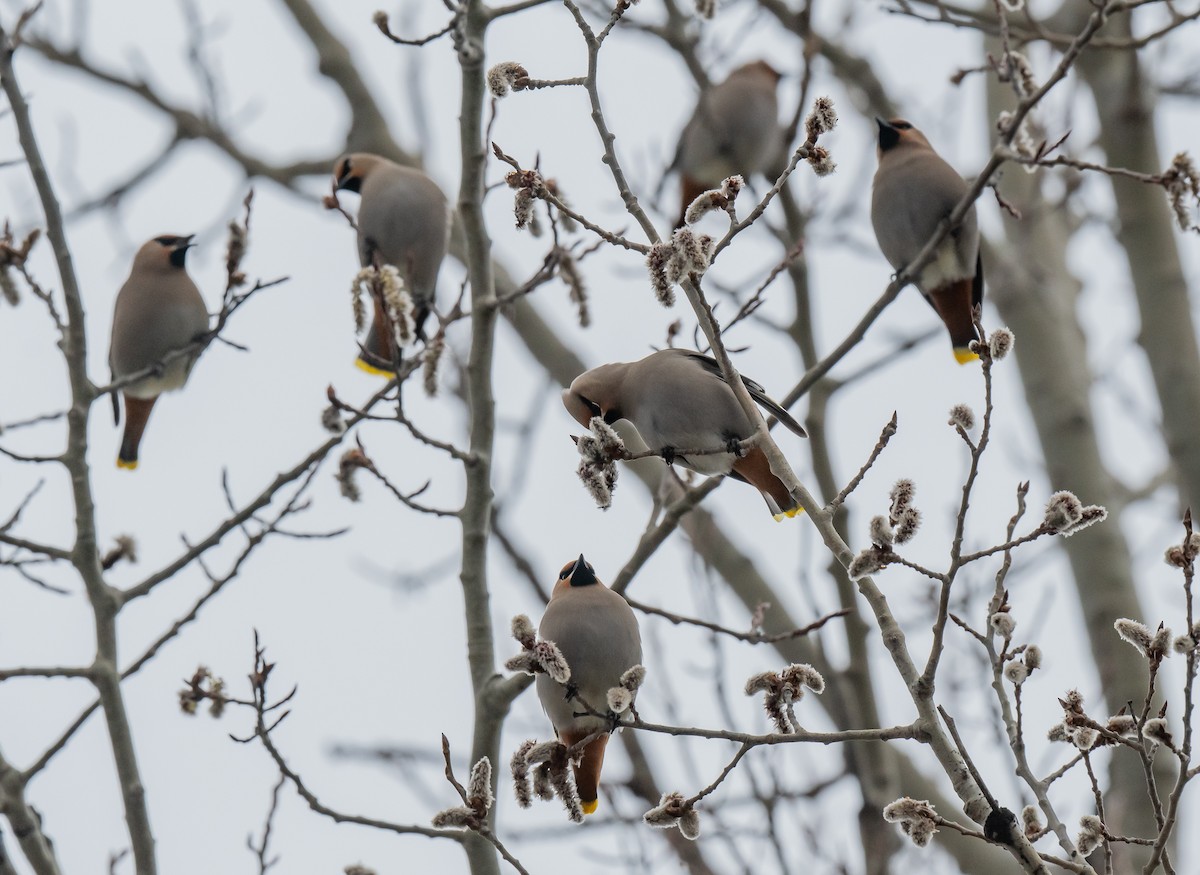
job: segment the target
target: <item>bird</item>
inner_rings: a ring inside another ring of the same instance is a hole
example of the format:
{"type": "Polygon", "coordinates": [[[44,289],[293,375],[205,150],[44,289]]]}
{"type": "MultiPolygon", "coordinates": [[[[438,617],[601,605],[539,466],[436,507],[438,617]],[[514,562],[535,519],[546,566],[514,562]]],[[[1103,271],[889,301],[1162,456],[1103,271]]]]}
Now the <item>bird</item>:
{"type": "MultiPolygon", "coordinates": [[[[158,365],[157,372],[124,386],[120,391],[125,400],[125,427],[117,462],[119,469],[137,469],[139,445],[153,407],[161,392],[182,389],[199,354],[199,350],[162,361],[172,352],[186,347],[209,331],[209,314],[199,290],[186,271],[185,260],[194,236],[165,234],[146,241],[135,255],[130,275],[117,293],[112,328],[109,360],[113,381],[119,380],[158,365]]],[[[117,391],[112,392],[114,422],[119,425],[120,413],[117,391]]]]}
{"type": "MultiPolygon", "coordinates": [[[[877,117],[879,165],[873,181],[871,219],[880,248],[892,267],[899,271],[911,263],[968,191],[967,182],[932,147],[923,133],[901,118],[886,121],[877,117]]],[[[973,308],[982,305],[983,277],[976,210],[973,204],[960,222],[939,245],[933,259],[922,270],[914,282],[948,328],[956,360],[962,365],[978,358],[969,345],[978,338],[974,324],[973,308]]]]}
{"type": "Polygon", "coordinates": [[[778,121],[778,102],[775,88],[782,75],[762,59],[741,66],[732,71],[724,81],[702,92],[692,116],[682,131],[670,169],[680,171],[682,189],[680,217],[676,225],[684,225],[688,205],[706,190],[718,187],[725,178],[738,173],[747,179],[753,174],[766,171],[779,156],[782,146],[782,130],[778,121]]]}
{"type": "MultiPolygon", "coordinates": [[[[561,395],[568,412],[586,428],[597,415],[610,425],[623,418],[632,424],[648,447],[666,460],[705,475],[727,475],[757,487],[776,520],[794,516],[802,510],[781,479],[772,470],[763,449],[755,445],[741,454],[734,450],[688,456],[687,450],[717,450],[750,437],[755,429],[726,381],[716,360],[700,353],[681,349],[663,349],[633,363],[604,364],[579,375],[561,395]]],[[[784,408],[767,396],[761,385],[743,376],[742,381],[752,398],[798,436],[806,436],[806,432],[784,408]]]]}
{"type": "Polygon", "coordinates": [[[642,651],[637,619],[626,600],[599,581],[591,564],[580,554],[577,560],[566,563],[560,572],[539,627],[539,637],[556,645],[570,667],[570,678],[565,688],[542,672],[537,675],[536,684],[539,699],[561,742],[569,747],[597,732],[603,732],[584,747],[582,758],[574,770],[577,790],[584,814],[594,813],[598,806],[598,786],[612,718],[581,711],[577,698],[581,698],[591,709],[603,713],[607,708],[607,690],[619,686],[624,672],[641,663],[642,651]]]}
{"type": "MultiPolygon", "coordinates": [[[[361,198],[357,221],[357,238],[360,263],[363,267],[390,264],[397,269],[413,302],[415,334],[421,340],[425,339],[424,325],[434,305],[438,273],[448,247],[451,215],[446,197],[435,181],[419,170],[402,166],[381,156],[367,153],[352,153],[339,158],[334,167],[334,188],[360,194],[361,198]]],[[[373,321],[356,364],[367,372],[391,377],[397,358],[393,335],[381,301],[376,300],[373,321]]]]}

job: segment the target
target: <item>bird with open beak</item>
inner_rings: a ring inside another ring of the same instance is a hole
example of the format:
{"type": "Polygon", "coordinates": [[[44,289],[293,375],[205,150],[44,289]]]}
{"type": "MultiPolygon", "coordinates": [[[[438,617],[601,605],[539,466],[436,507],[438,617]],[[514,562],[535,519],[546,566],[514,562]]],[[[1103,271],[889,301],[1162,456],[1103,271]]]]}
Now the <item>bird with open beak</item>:
{"type": "MultiPolygon", "coordinates": [[[[109,356],[114,382],[154,367],[156,371],[127,385],[121,391],[125,404],[125,427],[117,462],[118,467],[129,470],[137,469],[140,443],[152,409],[161,393],[181,389],[186,382],[199,353],[169,355],[189,346],[209,331],[209,315],[200,292],[185,269],[186,252],[193,246],[192,236],[165,234],[147,241],[136,253],[130,275],[116,296],[109,356]]],[[[120,411],[118,396],[113,392],[114,422],[120,423],[120,411]]]]}

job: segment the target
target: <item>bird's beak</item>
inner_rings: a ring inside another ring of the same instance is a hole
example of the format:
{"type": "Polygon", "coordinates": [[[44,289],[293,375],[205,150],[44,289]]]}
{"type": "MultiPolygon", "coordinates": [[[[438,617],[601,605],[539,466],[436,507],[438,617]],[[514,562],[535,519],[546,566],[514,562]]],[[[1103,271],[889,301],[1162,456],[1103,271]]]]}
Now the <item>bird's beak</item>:
{"type": "Polygon", "coordinates": [[[195,235],[180,236],[172,248],[169,255],[169,260],[172,266],[183,269],[185,265],[187,251],[195,245],[192,241],[195,235]]]}
{"type": "Polygon", "coordinates": [[[878,127],[878,145],[881,154],[889,150],[898,144],[901,138],[901,131],[887,121],[877,115],[875,119],[878,127]]]}
{"type": "Polygon", "coordinates": [[[595,582],[596,578],[594,574],[589,568],[582,552],[572,568],[569,577],[571,586],[585,586],[595,582]]]}
{"type": "Polygon", "coordinates": [[[333,176],[333,183],[334,191],[345,190],[354,193],[361,193],[361,187],[362,181],[361,177],[356,176],[349,171],[341,177],[333,176]]]}

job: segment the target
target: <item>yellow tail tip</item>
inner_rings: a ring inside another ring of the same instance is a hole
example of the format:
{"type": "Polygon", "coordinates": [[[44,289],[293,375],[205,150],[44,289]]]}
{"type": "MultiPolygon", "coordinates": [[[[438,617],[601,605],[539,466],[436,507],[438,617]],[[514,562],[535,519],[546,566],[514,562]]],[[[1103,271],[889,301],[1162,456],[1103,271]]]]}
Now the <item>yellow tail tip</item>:
{"type": "Polygon", "coordinates": [[[396,375],[391,371],[383,369],[375,366],[367,362],[361,358],[355,358],[355,366],[361,370],[369,374],[390,379],[396,375]]]}
{"type": "Polygon", "coordinates": [[[954,347],[953,351],[955,359],[961,365],[963,365],[979,359],[979,356],[966,347],[954,347]]]}
{"type": "Polygon", "coordinates": [[[118,469],[128,470],[132,471],[138,468],[138,460],[125,460],[118,457],[116,464],[118,469]]]}
{"type": "Polygon", "coordinates": [[[786,518],[793,518],[803,513],[804,509],[801,507],[797,507],[779,513],[773,514],[773,517],[776,522],[781,522],[786,518]]]}
{"type": "Polygon", "coordinates": [[[591,800],[581,800],[581,808],[584,814],[587,815],[593,814],[598,808],[598,799],[591,800]]]}

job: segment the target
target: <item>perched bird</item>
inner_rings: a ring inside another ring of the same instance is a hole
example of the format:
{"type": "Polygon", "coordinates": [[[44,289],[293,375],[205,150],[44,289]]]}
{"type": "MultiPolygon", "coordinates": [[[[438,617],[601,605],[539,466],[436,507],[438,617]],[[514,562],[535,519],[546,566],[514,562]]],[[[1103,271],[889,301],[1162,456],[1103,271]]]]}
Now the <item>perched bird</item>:
{"type": "MultiPolygon", "coordinates": [[[[186,347],[209,330],[209,315],[202,296],[185,269],[186,252],[192,245],[192,236],[163,235],[146,242],[136,253],[130,275],[119,291],[115,303],[109,359],[113,379],[118,380],[160,364],[169,353],[186,347]]],[[[199,352],[175,356],[154,374],[127,385],[121,390],[125,400],[126,421],[117,467],[133,470],[137,467],[139,445],[153,406],[161,392],[182,389],[199,352]]],[[[120,411],[115,391],[112,396],[115,423],[119,423],[120,411]]]]}
{"type": "Polygon", "coordinates": [[[540,638],[556,643],[572,673],[566,686],[558,683],[545,674],[538,674],[536,681],[538,696],[562,743],[570,747],[596,732],[604,732],[584,747],[582,760],[575,769],[576,786],[584,813],[592,814],[598,806],[598,785],[611,723],[609,719],[582,711],[575,697],[581,698],[594,711],[606,713],[608,689],[619,686],[623,673],[641,662],[642,653],[639,629],[635,615],[626,600],[599,581],[592,567],[581,554],[578,559],[565,565],[560,572],[539,628],[540,638]]]}
{"type": "MultiPolygon", "coordinates": [[[[355,153],[339,158],[334,167],[334,189],[358,193],[362,197],[357,218],[359,256],[362,267],[389,264],[397,268],[414,306],[415,334],[420,339],[425,340],[424,324],[434,304],[438,273],[448,245],[451,215],[445,195],[431,178],[419,170],[401,166],[383,157],[365,153],[355,153]]],[[[393,335],[381,301],[376,300],[374,319],[364,344],[365,356],[360,354],[355,364],[369,372],[391,377],[396,358],[393,335]]]]}
{"type": "MultiPolygon", "coordinates": [[[[609,424],[623,418],[632,424],[648,447],[670,463],[675,462],[704,475],[725,474],[758,488],[776,520],[796,515],[801,509],[781,479],[772,472],[764,450],[753,446],[741,456],[733,451],[688,456],[687,451],[718,449],[750,437],[755,430],[713,358],[683,349],[664,349],[633,363],[612,363],[593,368],[576,378],[562,396],[569,414],[586,427],[596,415],[609,424]]],[[[755,382],[743,376],[743,383],[755,401],[797,435],[806,436],[804,429],[755,382]]]]}
{"type": "MultiPolygon", "coordinates": [[[[965,180],[936,153],[924,135],[902,118],[886,121],[877,117],[879,166],[874,177],[871,216],[880,249],[897,272],[913,261],[968,190],[965,180]]],[[[957,361],[962,364],[979,358],[968,347],[977,338],[972,309],[982,304],[983,282],[976,211],[973,204],[961,221],[940,244],[932,261],[923,268],[915,283],[948,328],[957,361]]]]}
{"type": "Polygon", "coordinates": [[[702,93],[692,117],[682,131],[671,169],[680,171],[682,191],[679,225],[683,224],[687,209],[693,200],[706,190],[718,187],[725,178],[738,173],[748,180],[752,174],[766,171],[779,155],[782,145],[782,131],[778,122],[778,106],[776,87],[781,75],[765,61],[759,60],[734,69],[725,80],[702,93]]]}

